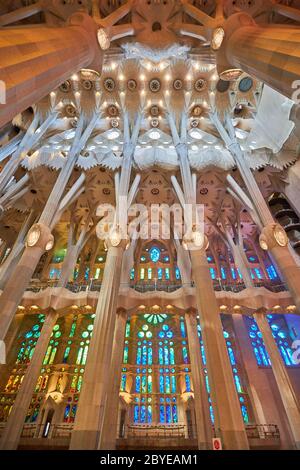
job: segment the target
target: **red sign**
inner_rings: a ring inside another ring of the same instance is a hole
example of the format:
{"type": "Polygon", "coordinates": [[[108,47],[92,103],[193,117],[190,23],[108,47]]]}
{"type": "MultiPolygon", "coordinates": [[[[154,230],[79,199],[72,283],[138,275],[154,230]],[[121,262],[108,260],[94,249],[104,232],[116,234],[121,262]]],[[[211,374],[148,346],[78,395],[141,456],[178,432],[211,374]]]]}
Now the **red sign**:
{"type": "Polygon", "coordinates": [[[218,450],[222,450],[222,446],[221,439],[219,438],[213,438],[213,450],[220,451],[218,450]]]}

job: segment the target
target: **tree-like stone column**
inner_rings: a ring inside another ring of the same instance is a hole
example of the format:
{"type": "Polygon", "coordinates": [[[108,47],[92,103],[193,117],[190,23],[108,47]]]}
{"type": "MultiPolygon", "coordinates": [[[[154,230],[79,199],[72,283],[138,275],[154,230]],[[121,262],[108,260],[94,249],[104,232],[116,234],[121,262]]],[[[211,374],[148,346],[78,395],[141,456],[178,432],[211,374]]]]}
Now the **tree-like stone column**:
{"type": "Polygon", "coordinates": [[[83,12],[78,12],[71,16],[66,27],[57,27],[39,26],[30,28],[26,27],[12,27],[0,29],[0,55],[1,59],[0,78],[6,89],[6,104],[0,104],[0,128],[16,115],[42,98],[83,67],[96,66],[98,71],[102,69],[103,54],[97,42],[97,26],[93,19],[83,12]]]}
{"type": "Polygon", "coordinates": [[[111,364],[108,382],[109,382],[109,388],[106,403],[100,442],[99,448],[103,450],[113,450],[116,446],[117,431],[119,407],[119,397],[124,345],[125,332],[127,317],[127,312],[123,309],[118,309],[116,316],[116,322],[113,343],[113,349],[111,359],[111,364]]]}
{"type": "Polygon", "coordinates": [[[288,239],[283,228],[275,222],[268,206],[252,173],[247,163],[239,144],[238,144],[232,122],[228,115],[226,119],[227,131],[216,114],[212,114],[211,118],[219,132],[227,147],[233,156],[242,177],[257,216],[263,228],[260,238],[260,245],[264,250],[268,250],[272,254],[293,297],[295,304],[300,312],[300,269],[290,251],[288,244],[288,239]]]}
{"type": "Polygon", "coordinates": [[[272,368],[278,387],[279,391],[286,413],[290,426],[296,449],[300,449],[300,405],[292,385],[286,368],[280,354],[275,340],[272,334],[265,312],[257,312],[253,315],[258,326],[271,361],[272,368]]]}
{"type": "Polygon", "coordinates": [[[25,420],[28,410],[37,382],[48,345],[53,329],[58,317],[58,313],[52,310],[46,314],[46,318],[42,328],[41,333],[36,345],[32,359],[27,369],[10,414],[0,441],[0,449],[5,450],[13,450],[17,449],[25,420]]]}
{"type": "MultiPolygon", "coordinates": [[[[184,220],[187,230],[196,229],[188,233],[182,238],[187,240],[186,247],[189,251],[192,269],[192,278],[195,284],[196,301],[207,359],[207,367],[215,419],[215,433],[221,437],[225,449],[248,449],[249,445],[234,382],[232,371],[224,338],[219,309],[210,275],[209,267],[206,255],[207,239],[197,226],[191,227],[184,220]],[[202,237],[202,244],[197,246],[193,240],[193,234],[199,241],[202,237]]],[[[189,206],[194,206],[192,213],[196,215],[196,189],[193,184],[186,141],[186,112],[182,113],[181,134],[179,138],[174,118],[170,110],[168,110],[168,118],[179,161],[183,186],[182,197],[184,201],[184,210],[189,206]]]]}
{"type": "Polygon", "coordinates": [[[119,290],[123,252],[124,246],[115,247],[111,246],[108,249],[102,284],[97,306],[92,339],[91,340],[80,399],[70,445],[70,449],[88,449],[93,450],[97,449],[106,400],[109,388],[109,381],[113,348],[113,341],[115,328],[117,300],[119,290]]]}
{"type": "Polygon", "coordinates": [[[218,304],[210,277],[209,267],[206,256],[205,250],[191,250],[192,276],[195,283],[196,293],[196,299],[202,332],[203,341],[206,353],[208,374],[215,419],[215,428],[216,434],[222,438],[224,449],[248,449],[249,447],[240,407],[224,338],[221,320],[218,308],[218,304]]]}
{"type": "Polygon", "coordinates": [[[191,369],[194,391],[195,410],[197,431],[198,447],[201,450],[207,450],[211,448],[212,442],[212,424],[210,418],[208,398],[203,373],[203,366],[201,358],[199,339],[197,332],[197,325],[196,312],[190,311],[185,314],[190,359],[191,363],[191,369]]]}

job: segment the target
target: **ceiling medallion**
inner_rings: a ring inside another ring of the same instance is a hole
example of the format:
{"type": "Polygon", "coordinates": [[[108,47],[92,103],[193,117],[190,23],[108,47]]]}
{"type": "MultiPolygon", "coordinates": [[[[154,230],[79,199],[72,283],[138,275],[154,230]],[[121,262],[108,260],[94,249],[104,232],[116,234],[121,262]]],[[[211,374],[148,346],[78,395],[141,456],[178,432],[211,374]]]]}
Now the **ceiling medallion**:
{"type": "Polygon", "coordinates": [[[192,109],[192,115],[196,117],[197,117],[201,116],[202,112],[202,110],[201,106],[197,105],[192,109]]]}
{"type": "Polygon", "coordinates": [[[106,91],[111,92],[115,89],[115,81],[110,77],[109,77],[104,80],[104,87],[106,91]]]}
{"type": "Polygon", "coordinates": [[[207,81],[201,78],[197,79],[194,85],[195,90],[198,92],[200,92],[206,89],[207,87],[207,81]]]}
{"type": "Polygon", "coordinates": [[[108,115],[112,117],[114,117],[118,115],[118,110],[117,106],[113,105],[109,105],[107,109],[108,115]]]}
{"type": "Polygon", "coordinates": [[[83,89],[85,89],[87,91],[91,90],[93,86],[92,81],[87,79],[83,79],[85,80],[82,80],[82,85],[83,89]]]}
{"type": "Polygon", "coordinates": [[[129,79],[127,83],[127,87],[129,91],[135,91],[137,88],[137,82],[133,79],[129,79]]]}
{"type": "Polygon", "coordinates": [[[199,189],[201,190],[199,191],[201,195],[207,195],[208,193],[208,189],[206,188],[201,188],[203,189],[199,189]]]}
{"type": "Polygon", "coordinates": [[[117,119],[116,118],[112,118],[110,121],[111,127],[113,128],[117,128],[119,127],[119,123],[117,119]]]}
{"type": "Polygon", "coordinates": [[[161,83],[159,79],[157,78],[153,78],[155,79],[151,79],[149,83],[149,88],[151,92],[155,93],[159,91],[160,91],[161,85],[161,83]]]}
{"type": "Polygon", "coordinates": [[[157,118],[153,118],[151,121],[151,125],[153,128],[157,128],[159,125],[159,120],[157,118]]]}
{"type": "Polygon", "coordinates": [[[66,81],[60,85],[60,88],[59,86],[60,91],[64,92],[65,93],[69,92],[71,89],[71,82],[68,80],[66,81]]]}
{"type": "Polygon", "coordinates": [[[178,91],[182,89],[183,87],[183,83],[181,79],[175,79],[173,82],[173,86],[174,90],[178,91]]]}
{"type": "Polygon", "coordinates": [[[152,107],[151,105],[150,112],[151,116],[155,117],[159,115],[159,107],[157,105],[153,105],[152,107]]]}
{"type": "Polygon", "coordinates": [[[159,189],[158,188],[154,188],[151,190],[151,194],[154,195],[158,195],[159,193],[159,189]]]}
{"type": "Polygon", "coordinates": [[[197,119],[192,119],[191,123],[191,127],[193,128],[197,128],[199,123],[197,119]]]}
{"type": "Polygon", "coordinates": [[[74,117],[76,114],[76,108],[71,104],[69,104],[65,106],[65,113],[70,117],[74,117]]]}

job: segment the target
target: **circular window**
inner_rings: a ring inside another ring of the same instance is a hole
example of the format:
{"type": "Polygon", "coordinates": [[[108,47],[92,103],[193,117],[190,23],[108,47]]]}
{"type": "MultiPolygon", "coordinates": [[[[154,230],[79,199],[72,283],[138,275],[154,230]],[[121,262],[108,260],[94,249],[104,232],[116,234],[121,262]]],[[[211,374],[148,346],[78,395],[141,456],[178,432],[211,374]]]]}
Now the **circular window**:
{"type": "Polygon", "coordinates": [[[251,77],[245,77],[240,80],[239,85],[238,87],[241,92],[246,92],[250,91],[250,90],[253,86],[253,81],[251,77]]]}
{"type": "Polygon", "coordinates": [[[230,82],[226,81],[220,79],[217,84],[216,87],[217,91],[221,93],[223,93],[229,90],[230,84],[230,82]]]}

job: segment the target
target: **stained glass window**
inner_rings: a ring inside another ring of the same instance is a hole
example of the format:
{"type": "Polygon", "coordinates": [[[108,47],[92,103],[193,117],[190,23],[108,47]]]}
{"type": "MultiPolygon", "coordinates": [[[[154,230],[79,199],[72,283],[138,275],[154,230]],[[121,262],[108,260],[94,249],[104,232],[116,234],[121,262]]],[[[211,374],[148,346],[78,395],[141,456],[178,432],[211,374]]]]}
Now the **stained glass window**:
{"type": "Polygon", "coordinates": [[[35,317],[36,321],[32,327],[24,334],[19,351],[17,357],[17,364],[29,363],[33,355],[35,347],[41,331],[43,323],[45,319],[45,315],[40,314],[35,317]]]}
{"type": "Polygon", "coordinates": [[[153,325],[164,322],[167,318],[167,314],[154,314],[150,313],[152,314],[144,314],[144,318],[148,321],[147,322],[154,324],[153,325]]]}
{"type": "Polygon", "coordinates": [[[178,267],[176,267],[175,270],[175,276],[176,280],[180,280],[181,278],[181,276],[180,271],[178,267]]]}
{"type": "MultiPolygon", "coordinates": [[[[275,315],[267,315],[267,317],[271,330],[279,351],[286,366],[294,367],[298,365],[293,356],[293,351],[291,347],[292,338],[285,319],[284,315],[277,314],[275,315]]],[[[271,362],[263,341],[261,333],[254,318],[250,317],[245,317],[246,324],[248,329],[248,333],[250,338],[252,347],[258,366],[271,366],[271,362]]]]}
{"type": "Polygon", "coordinates": [[[211,267],[209,268],[210,270],[211,279],[214,280],[216,279],[216,272],[214,268],[211,267]]]}
{"type": "Polygon", "coordinates": [[[152,247],[150,251],[150,257],[151,261],[155,263],[159,261],[161,252],[159,248],[157,247],[152,247]]]}
{"type": "Polygon", "coordinates": [[[279,277],[277,272],[274,266],[272,265],[270,265],[266,267],[266,270],[271,281],[272,280],[278,279],[278,277],[279,277]]]}

